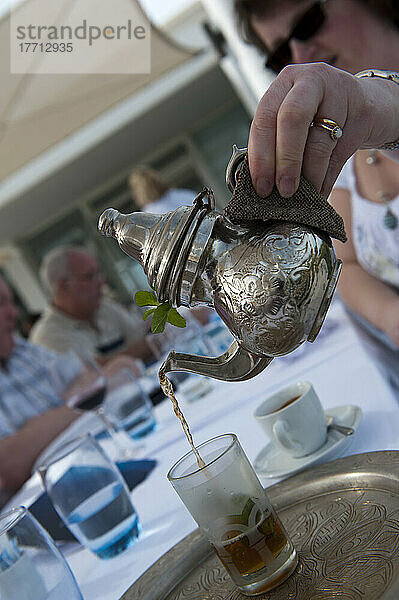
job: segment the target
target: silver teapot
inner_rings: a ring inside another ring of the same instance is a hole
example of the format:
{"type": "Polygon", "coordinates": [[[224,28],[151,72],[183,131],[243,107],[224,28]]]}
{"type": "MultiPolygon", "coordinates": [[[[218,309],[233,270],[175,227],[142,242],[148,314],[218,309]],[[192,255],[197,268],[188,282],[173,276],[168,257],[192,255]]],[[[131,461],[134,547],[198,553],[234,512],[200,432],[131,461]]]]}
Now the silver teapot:
{"type": "MultiPolygon", "coordinates": [[[[106,209],[100,217],[98,227],[102,234],[116,238],[122,250],[141,264],[160,302],[168,301],[175,307],[204,305],[213,307],[232,333],[235,339],[226,352],[218,357],[203,357],[171,351],[161,367],[161,372],[186,371],[227,381],[244,381],[260,373],[275,357],[287,354],[299,347],[306,340],[313,342],[319,332],[332,298],[341,269],[341,261],[337,259],[328,235],[304,225],[288,222],[251,223],[244,226],[234,224],[215,210],[213,191],[206,187],[195,199],[192,207],[182,207],[163,215],[136,212],[125,215],[112,208],[106,209]]],[[[237,174],[247,150],[235,148],[226,170],[226,183],[230,191],[234,190],[237,174]]]]}

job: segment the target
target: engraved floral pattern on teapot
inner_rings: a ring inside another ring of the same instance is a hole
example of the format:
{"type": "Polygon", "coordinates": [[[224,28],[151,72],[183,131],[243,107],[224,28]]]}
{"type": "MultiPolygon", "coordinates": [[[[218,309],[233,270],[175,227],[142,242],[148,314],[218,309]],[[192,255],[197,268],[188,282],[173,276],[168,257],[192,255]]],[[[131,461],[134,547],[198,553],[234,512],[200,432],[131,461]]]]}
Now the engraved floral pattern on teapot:
{"type": "Polygon", "coordinates": [[[331,256],[323,258],[320,252],[321,245],[318,237],[309,228],[282,223],[278,223],[254,232],[250,231],[240,238],[240,244],[227,248],[218,256],[211,283],[213,290],[213,303],[216,310],[243,346],[261,355],[276,356],[284,354],[296,348],[305,340],[314,321],[319,305],[320,293],[316,294],[318,302],[315,301],[315,290],[326,286],[329,278],[327,258],[331,261],[331,256]]]}

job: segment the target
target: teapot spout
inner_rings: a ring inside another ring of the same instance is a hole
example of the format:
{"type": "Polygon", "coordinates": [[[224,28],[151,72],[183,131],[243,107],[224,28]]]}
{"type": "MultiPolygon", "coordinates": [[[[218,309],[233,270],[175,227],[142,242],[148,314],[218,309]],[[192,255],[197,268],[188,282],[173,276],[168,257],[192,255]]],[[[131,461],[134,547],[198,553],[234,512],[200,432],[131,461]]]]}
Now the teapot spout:
{"type": "Polygon", "coordinates": [[[130,214],[122,214],[112,208],[108,208],[101,214],[98,224],[98,229],[104,236],[113,237],[117,240],[122,250],[132,258],[140,263],[145,268],[146,249],[154,234],[162,225],[165,220],[165,216],[141,212],[134,212],[130,214]]]}
{"type": "Polygon", "coordinates": [[[176,371],[186,371],[197,374],[221,380],[233,382],[244,381],[257,375],[266,368],[274,357],[260,357],[251,353],[244,348],[235,340],[224,354],[217,357],[208,357],[192,355],[171,351],[162,365],[160,369],[160,374],[165,374],[176,371]]]}

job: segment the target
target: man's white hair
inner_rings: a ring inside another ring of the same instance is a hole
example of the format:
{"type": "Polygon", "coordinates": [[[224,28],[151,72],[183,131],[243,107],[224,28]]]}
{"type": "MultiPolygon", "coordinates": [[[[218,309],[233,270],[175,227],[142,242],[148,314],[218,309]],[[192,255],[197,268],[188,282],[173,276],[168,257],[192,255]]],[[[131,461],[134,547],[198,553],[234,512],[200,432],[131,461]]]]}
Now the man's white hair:
{"type": "Polygon", "coordinates": [[[84,252],[86,248],[79,246],[69,245],[54,248],[46,254],[41,264],[39,271],[39,276],[43,286],[52,299],[56,293],[57,284],[60,280],[69,276],[70,274],[69,262],[70,254],[74,252],[84,252]]]}

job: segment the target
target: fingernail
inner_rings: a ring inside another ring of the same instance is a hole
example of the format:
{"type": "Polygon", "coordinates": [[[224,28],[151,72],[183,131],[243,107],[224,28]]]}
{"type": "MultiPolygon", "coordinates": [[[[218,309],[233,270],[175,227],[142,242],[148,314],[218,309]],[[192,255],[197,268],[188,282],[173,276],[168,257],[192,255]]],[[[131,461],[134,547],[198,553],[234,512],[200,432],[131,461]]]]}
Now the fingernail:
{"type": "Polygon", "coordinates": [[[255,188],[259,196],[265,197],[269,195],[272,191],[274,184],[269,180],[263,177],[260,178],[255,181],[255,188]]]}
{"type": "Polygon", "coordinates": [[[297,185],[294,177],[287,176],[283,176],[278,180],[277,186],[281,196],[286,197],[291,197],[296,190],[297,185]]]}

